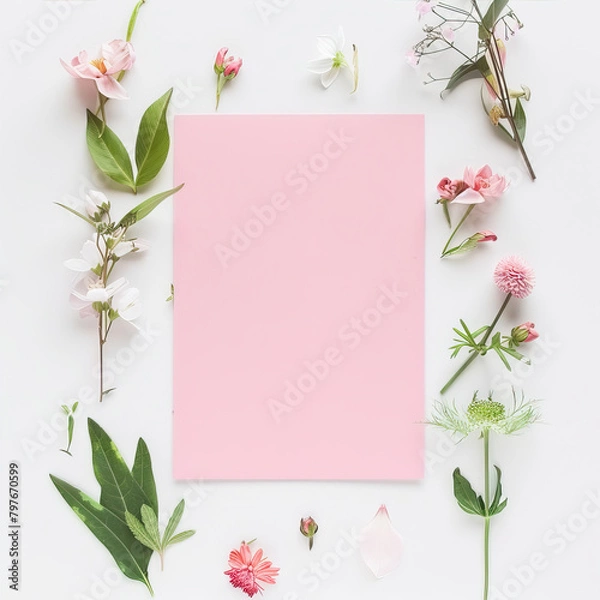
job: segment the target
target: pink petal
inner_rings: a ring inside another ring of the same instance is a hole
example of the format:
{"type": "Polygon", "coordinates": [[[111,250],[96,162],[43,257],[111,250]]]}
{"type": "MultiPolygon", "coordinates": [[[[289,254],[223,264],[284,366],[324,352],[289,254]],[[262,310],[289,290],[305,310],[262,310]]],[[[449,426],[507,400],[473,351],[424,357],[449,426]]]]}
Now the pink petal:
{"type": "Polygon", "coordinates": [[[362,532],[362,539],[360,543],[360,551],[363,559],[376,578],[380,579],[392,572],[398,567],[401,561],[403,550],[403,544],[400,536],[391,523],[386,506],[382,505],[373,519],[362,532]]]}
{"type": "Polygon", "coordinates": [[[452,202],[452,204],[460,204],[467,205],[480,204],[485,202],[485,198],[481,193],[470,188],[468,188],[456,197],[452,202]]]}
{"type": "Polygon", "coordinates": [[[114,99],[128,99],[128,94],[118,81],[110,75],[106,75],[96,81],[98,89],[104,96],[114,99]]]}

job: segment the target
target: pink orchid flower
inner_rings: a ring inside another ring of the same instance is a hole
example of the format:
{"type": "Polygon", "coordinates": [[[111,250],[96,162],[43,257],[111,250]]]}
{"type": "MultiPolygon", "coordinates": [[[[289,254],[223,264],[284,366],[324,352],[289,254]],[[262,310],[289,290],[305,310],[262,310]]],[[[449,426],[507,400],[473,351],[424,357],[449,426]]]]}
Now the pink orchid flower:
{"type": "Polygon", "coordinates": [[[73,58],[70,64],[61,59],[61,63],[67,72],[75,78],[94,80],[99,92],[107,98],[118,99],[124,99],[128,98],[127,92],[117,80],[118,73],[131,69],[135,61],[135,54],[132,44],[123,40],[113,40],[112,42],[103,44],[100,57],[90,60],[87,51],[81,51],[77,56],[73,58]]]}
{"type": "Polygon", "coordinates": [[[489,200],[498,199],[504,192],[508,186],[505,178],[493,173],[490,165],[486,165],[476,172],[470,167],[465,168],[463,179],[468,187],[462,194],[453,201],[458,204],[479,204],[489,200]]]}

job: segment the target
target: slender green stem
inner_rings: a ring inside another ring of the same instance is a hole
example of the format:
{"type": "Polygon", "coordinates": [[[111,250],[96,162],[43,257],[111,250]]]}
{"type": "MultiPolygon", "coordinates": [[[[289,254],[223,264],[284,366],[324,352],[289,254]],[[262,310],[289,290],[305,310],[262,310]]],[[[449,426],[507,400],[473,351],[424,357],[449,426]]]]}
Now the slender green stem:
{"type": "Polygon", "coordinates": [[[141,7],[147,0],[139,0],[134,9],[130,18],[128,25],[126,37],[126,41],[129,42],[131,41],[133,34],[137,21],[139,11],[141,7]]]}
{"type": "Polygon", "coordinates": [[[219,106],[221,93],[224,86],[226,80],[225,79],[221,73],[219,73],[218,76],[217,82],[216,99],[216,103],[215,110],[218,110],[219,106]]]}
{"type": "Polygon", "coordinates": [[[98,314],[98,328],[99,350],[99,401],[102,402],[104,393],[103,368],[103,350],[105,342],[104,335],[104,310],[98,314]]]}
{"type": "MultiPolygon", "coordinates": [[[[498,312],[494,318],[491,324],[487,329],[482,339],[479,344],[480,346],[484,346],[487,342],[506,308],[512,296],[512,295],[508,293],[498,312]]],[[[480,353],[475,350],[474,349],[469,357],[444,386],[439,393],[444,394],[470,365],[480,353]]]]}
{"type": "Polygon", "coordinates": [[[489,429],[483,429],[484,455],[484,472],[485,476],[484,491],[484,497],[486,510],[484,533],[484,583],[483,600],[487,600],[488,598],[490,583],[490,534],[491,516],[489,515],[490,499],[490,472],[489,449],[489,429]]]}
{"type": "Polygon", "coordinates": [[[458,231],[464,223],[475,207],[474,203],[468,207],[463,216],[454,229],[451,234],[446,244],[443,249],[441,257],[445,257],[444,256],[448,250],[451,243],[458,231]]]}

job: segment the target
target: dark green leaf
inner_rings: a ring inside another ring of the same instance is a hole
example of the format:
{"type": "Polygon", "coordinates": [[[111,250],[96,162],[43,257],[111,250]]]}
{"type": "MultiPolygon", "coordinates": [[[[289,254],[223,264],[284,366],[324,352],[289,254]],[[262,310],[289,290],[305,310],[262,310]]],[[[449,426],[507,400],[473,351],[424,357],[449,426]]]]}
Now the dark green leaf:
{"type": "Polygon", "coordinates": [[[169,541],[167,545],[169,546],[178,543],[182,542],[191,537],[196,533],[195,530],[186,530],[172,537],[169,541]]]}
{"type": "Polygon", "coordinates": [[[489,508],[489,515],[492,516],[500,513],[506,507],[508,500],[501,501],[502,499],[502,473],[499,467],[495,466],[497,477],[497,482],[495,491],[493,499],[491,504],[489,508]]]}
{"type": "Polygon", "coordinates": [[[173,92],[173,87],[153,104],[145,111],[140,123],[136,145],[136,163],[138,171],[136,179],[136,186],[140,187],[148,183],[156,177],[165,163],[169,151],[170,141],[166,115],[169,103],[173,92]]]}
{"type": "Polygon", "coordinates": [[[148,567],[151,551],[138,543],[125,522],[106,507],[99,504],[82,492],[61,479],[50,475],[52,481],[63,498],[81,520],[110,553],[121,571],[129,578],[144,583],[152,594],[153,592],[148,577],[148,567]]]}
{"type": "Polygon", "coordinates": [[[132,475],[117,447],[103,429],[92,419],[88,419],[88,427],[92,448],[92,461],[96,478],[101,487],[100,504],[125,520],[125,513],[129,512],[138,517],[141,513],[142,504],[150,504],[142,489],[132,475]]]}
{"type": "Polygon", "coordinates": [[[508,4],[509,0],[493,0],[483,18],[482,25],[480,28],[479,35],[480,39],[487,39],[493,30],[498,20],[508,4]]]}
{"type": "Polygon", "coordinates": [[[155,540],[150,536],[145,527],[137,518],[127,511],[125,514],[126,522],[133,535],[140,543],[154,551],[159,552],[161,551],[155,540]]]}
{"type": "Polygon", "coordinates": [[[516,103],[514,115],[515,124],[517,131],[517,133],[521,141],[524,142],[525,140],[527,125],[526,113],[525,112],[520,98],[516,98],[516,103]]]}
{"type": "Polygon", "coordinates": [[[173,536],[179,524],[183,514],[185,506],[185,501],[182,499],[175,509],[172,515],[169,520],[164,532],[163,537],[162,544],[164,548],[169,544],[170,540],[173,536]]]}
{"type": "Polygon", "coordinates": [[[473,62],[467,62],[457,68],[452,75],[442,93],[453,89],[466,78],[476,76],[485,72],[488,67],[484,56],[481,56],[479,59],[473,62]]]}
{"type": "Polygon", "coordinates": [[[182,184],[177,187],[162,193],[155,195],[139,204],[131,210],[119,221],[118,226],[121,227],[128,227],[140,221],[154,210],[160,203],[180,190],[184,184],[182,184]]]}
{"type": "Polygon", "coordinates": [[[138,441],[137,448],[132,470],[133,477],[144,492],[148,500],[148,504],[158,515],[158,500],[156,486],[152,466],[151,457],[147,445],[141,437],[138,441]]]}
{"type": "Polygon", "coordinates": [[[485,510],[482,506],[481,498],[477,496],[470,483],[465,477],[461,475],[459,467],[453,472],[454,495],[461,509],[469,514],[485,516],[485,510]]]}
{"type": "Polygon", "coordinates": [[[87,112],[87,145],[93,160],[98,168],[107,176],[114,181],[130,188],[135,192],[136,188],[133,176],[133,171],[130,157],[125,147],[116,134],[88,109],[87,112]]]}

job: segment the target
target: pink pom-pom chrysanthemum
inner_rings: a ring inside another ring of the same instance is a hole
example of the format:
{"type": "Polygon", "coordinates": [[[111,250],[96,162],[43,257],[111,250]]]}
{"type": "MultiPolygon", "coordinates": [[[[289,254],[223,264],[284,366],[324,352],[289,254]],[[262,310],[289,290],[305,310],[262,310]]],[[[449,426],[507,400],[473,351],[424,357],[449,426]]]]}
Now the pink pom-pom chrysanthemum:
{"type": "Polygon", "coordinates": [[[533,269],[519,257],[514,256],[510,256],[501,260],[496,267],[494,273],[494,280],[499,289],[505,293],[520,299],[526,298],[532,291],[535,284],[535,277],[533,269]]]}

